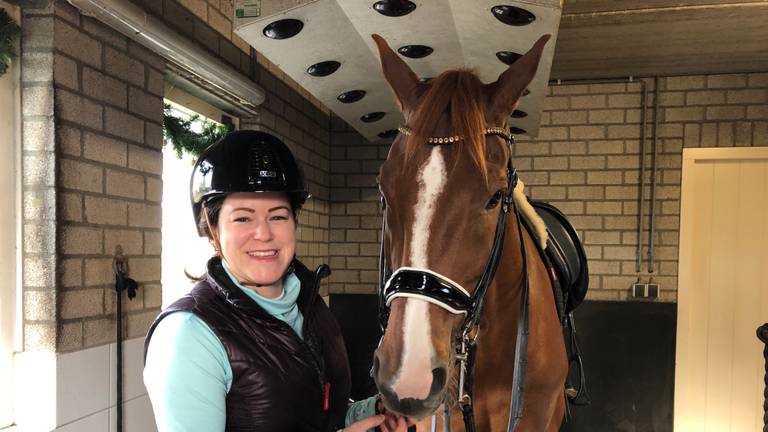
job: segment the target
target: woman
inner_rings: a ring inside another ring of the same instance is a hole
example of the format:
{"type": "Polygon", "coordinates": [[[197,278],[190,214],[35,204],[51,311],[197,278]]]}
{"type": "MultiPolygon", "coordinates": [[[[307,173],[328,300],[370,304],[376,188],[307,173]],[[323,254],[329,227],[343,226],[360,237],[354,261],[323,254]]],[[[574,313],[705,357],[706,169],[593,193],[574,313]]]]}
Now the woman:
{"type": "Polygon", "coordinates": [[[191,180],[191,201],[199,235],[208,237],[217,252],[207,263],[207,273],[189,293],[164,310],[150,327],[145,343],[145,379],[159,431],[336,431],[357,432],[378,426],[385,431],[406,431],[405,420],[392,416],[374,415],[377,397],[348,405],[350,374],[345,346],[337,323],[318,293],[320,279],[328,274],[327,267],[321,266],[313,273],[295,258],[297,214],[309,195],[300,168],[284,143],[270,134],[254,131],[238,131],[230,134],[206,150],[195,165],[191,180]]]}

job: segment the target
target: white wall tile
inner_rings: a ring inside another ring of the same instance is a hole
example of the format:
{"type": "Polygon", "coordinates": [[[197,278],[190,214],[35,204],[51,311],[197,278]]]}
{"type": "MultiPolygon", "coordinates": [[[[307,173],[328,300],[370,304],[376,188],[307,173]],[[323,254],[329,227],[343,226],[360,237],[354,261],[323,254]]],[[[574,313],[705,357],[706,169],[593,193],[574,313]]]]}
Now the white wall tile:
{"type": "MultiPolygon", "coordinates": [[[[144,337],[123,341],[123,401],[127,401],[142,395],[146,395],[147,391],[143,382],[143,363],[144,337]]],[[[117,345],[113,343],[109,345],[110,357],[110,362],[109,373],[110,379],[109,406],[114,406],[116,403],[116,377],[117,345]]]]}
{"type": "MultiPolygon", "coordinates": [[[[123,432],[157,432],[153,411],[148,395],[144,395],[128,401],[123,404],[123,432]]],[[[109,411],[109,432],[116,432],[116,407],[111,407],[109,411]]]]}
{"type": "Polygon", "coordinates": [[[107,431],[109,422],[109,415],[108,410],[104,410],[77,421],[67,424],[56,429],[55,432],[103,432],[107,431]]]}
{"type": "Polygon", "coordinates": [[[108,408],[110,399],[109,347],[105,345],[58,356],[56,380],[57,384],[57,425],[63,425],[78,419],[86,417],[108,408]]]}

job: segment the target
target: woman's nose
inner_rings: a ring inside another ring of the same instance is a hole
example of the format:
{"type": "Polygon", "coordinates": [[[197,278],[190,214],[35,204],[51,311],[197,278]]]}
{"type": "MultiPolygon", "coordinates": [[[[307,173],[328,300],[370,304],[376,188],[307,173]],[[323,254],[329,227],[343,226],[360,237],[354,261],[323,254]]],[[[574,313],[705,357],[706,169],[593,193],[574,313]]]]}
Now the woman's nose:
{"type": "Polygon", "coordinates": [[[262,241],[270,241],[273,237],[273,233],[270,224],[267,222],[261,222],[256,224],[253,231],[252,236],[254,239],[262,241]]]}

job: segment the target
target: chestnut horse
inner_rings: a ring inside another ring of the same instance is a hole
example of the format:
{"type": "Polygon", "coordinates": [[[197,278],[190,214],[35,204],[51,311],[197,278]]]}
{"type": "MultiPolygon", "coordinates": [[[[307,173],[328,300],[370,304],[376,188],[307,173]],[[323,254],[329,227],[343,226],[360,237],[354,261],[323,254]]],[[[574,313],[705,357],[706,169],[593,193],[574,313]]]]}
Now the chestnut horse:
{"type": "Polygon", "coordinates": [[[494,83],[484,85],[471,70],[451,70],[423,83],[379,35],[373,35],[380,55],[384,76],[393,90],[406,122],[394,141],[378,178],[384,204],[383,267],[392,270],[384,297],[388,311],[386,330],[375,354],[372,373],[386,409],[419,421],[419,430],[465,430],[460,400],[469,401],[458,381],[471,382],[471,405],[476,431],[557,431],[565,412],[564,385],[567,373],[566,351],[548,271],[539,256],[534,238],[519,227],[516,208],[524,204],[524,199],[511,203],[515,172],[511,168],[510,140],[504,141],[507,120],[533,78],[549,35],[542,37],[529,52],[512,64],[494,83]],[[510,415],[515,364],[527,365],[522,382],[524,393],[520,416],[510,415]],[[461,378],[456,355],[462,342],[475,342],[474,371],[461,378]],[[465,330],[465,320],[477,307],[477,301],[468,302],[482,279],[489,279],[479,321],[465,330]],[[527,349],[521,349],[522,362],[515,362],[519,317],[527,310],[527,349]],[[488,264],[497,240],[504,240],[498,256],[498,266],[488,264]],[[512,207],[505,224],[499,222],[508,208],[512,207]]]}

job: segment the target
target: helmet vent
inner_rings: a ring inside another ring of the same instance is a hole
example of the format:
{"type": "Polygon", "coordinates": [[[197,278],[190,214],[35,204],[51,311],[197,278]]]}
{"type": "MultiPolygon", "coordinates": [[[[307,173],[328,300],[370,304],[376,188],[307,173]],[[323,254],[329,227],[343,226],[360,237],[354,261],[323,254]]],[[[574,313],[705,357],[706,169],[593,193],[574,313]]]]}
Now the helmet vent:
{"type": "Polygon", "coordinates": [[[249,185],[262,184],[265,182],[273,182],[277,179],[280,168],[279,163],[277,159],[277,155],[266,146],[258,146],[254,145],[249,147],[248,176],[249,185]]]}

